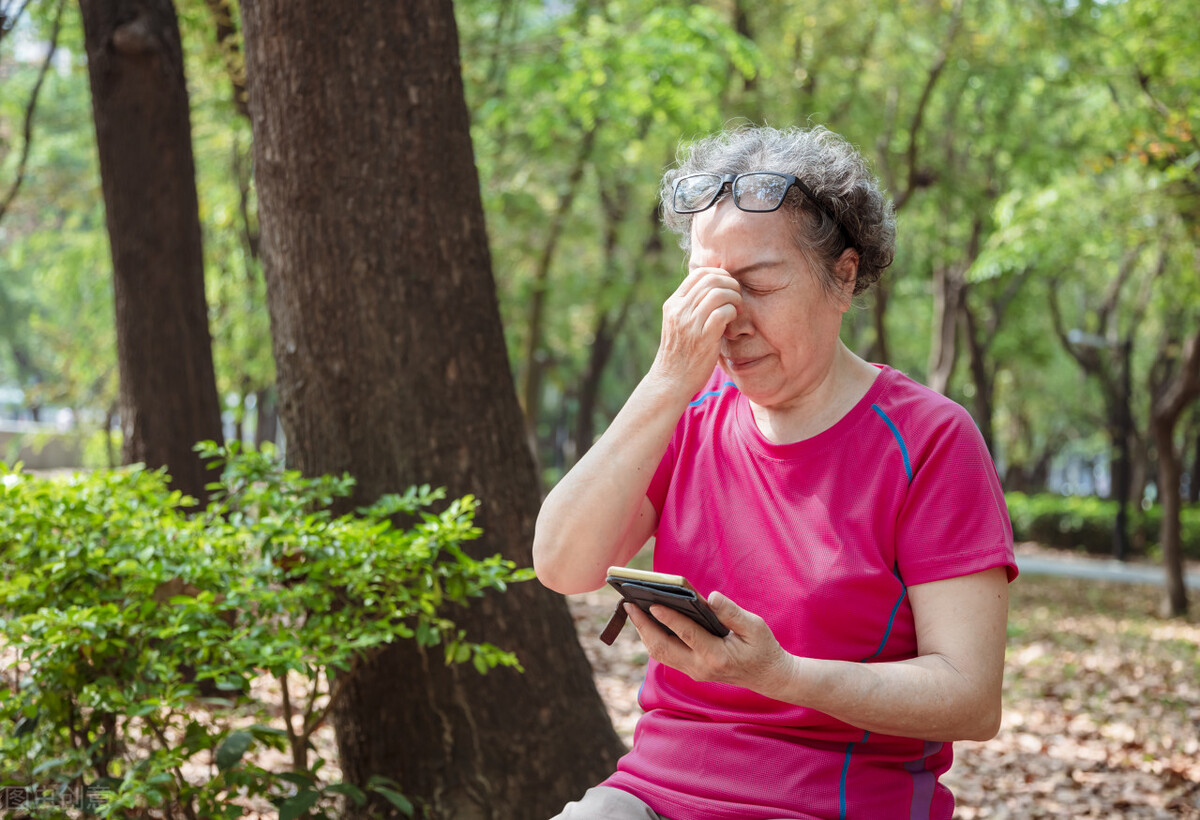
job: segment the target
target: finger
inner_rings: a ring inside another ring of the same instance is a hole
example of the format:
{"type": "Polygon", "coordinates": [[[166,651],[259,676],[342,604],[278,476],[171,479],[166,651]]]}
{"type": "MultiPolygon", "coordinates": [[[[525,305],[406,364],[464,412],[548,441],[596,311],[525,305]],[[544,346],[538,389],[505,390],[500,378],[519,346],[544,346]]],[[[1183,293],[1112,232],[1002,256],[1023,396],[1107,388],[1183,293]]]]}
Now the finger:
{"type": "Polygon", "coordinates": [[[723,269],[717,268],[696,268],[685,278],[676,292],[676,296],[683,300],[694,304],[702,300],[707,292],[716,288],[738,291],[740,287],[736,279],[723,269]]]}
{"type": "Polygon", "coordinates": [[[701,281],[707,274],[711,272],[711,269],[699,268],[688,271],[688,273],[679,284],[671,297],[678,300],[686,300],[698,286],[701,281]]]}
{"type": "Polygon", "coordinates": [[[733,305],[735,310],[739,310],[743,299],[738,282],[731,277],[715,277],[697,289],[693,297],[692,305],[693,315],[706,317],[718,308],[724,305],[733,305]]]}
{"type": "Polygon", "coordinates": [[[629,617],[651,657],[661,662],[670,664],[671,651],[678,643],[677,639],[669,635],[662,626],[634,604],[626,603],[624,606],[629,617]]]}
{"type": "Polygon", "coordinates": [[[728,326],[737,319],[738,309],[733,303],[727,303],[721,305],[708,314],[701,329],[702,336],[707,337],[717,337],[723,334],[728,326]]]}
{"type": "Polygon", "coordinates": [[[719,620],[735,634],[741,636],[746,635],[752,626],[753,615],[723,594],[714,590],[707,598],[710,607],[719,620]]]}
{"type": "Polygon", "coordinates": [[[679,640],[690,648],[694,648],[702,635],[708,633],[689,617],[669,607],[661,605],[653,605],[650,612],[661,624],[674,633],[679,640]]]}
{"type": "Polygon", "coordinates": [[[658,624],[637,605],[627,602],[623,605],[629,618],[645,642],[648,637],[653,638],[657,636],[664,638],[668,637],[664,629],[658,624]]]}

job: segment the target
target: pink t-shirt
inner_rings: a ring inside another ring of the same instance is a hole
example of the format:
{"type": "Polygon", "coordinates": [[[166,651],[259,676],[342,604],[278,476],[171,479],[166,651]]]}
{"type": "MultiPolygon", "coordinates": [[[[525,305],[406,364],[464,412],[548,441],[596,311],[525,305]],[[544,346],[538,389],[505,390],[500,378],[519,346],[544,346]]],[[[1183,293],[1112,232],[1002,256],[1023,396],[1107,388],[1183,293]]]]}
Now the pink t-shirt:
{"type": "MultiPolygon", "coordinates": [[[[719,368],[682,417],[647,494],[659,513],[654,569],[688,577],[703,595],[716,589],[767,621],[785,650],[801,656],[871,663],[915,658],[917,647],[907,587],[1004,566],[1016,577],[1011,528],[998,476],[975,424],[959,405],[885,366],[864,398],[833,427],[809,439],[785,445],[771,444],[758,430],[747,401],[719,368]]],[[[732,685],[696,682],[684,674],[651,660],[639,698],[645,712],[636,727],[634,744],[606,785],[629,791],[672,820],[746,820],[786,818],[951,818],[954,798],[937,780],[952,764],[952,744],[867,733],[815,710],[776,701],[732,685]]]]}

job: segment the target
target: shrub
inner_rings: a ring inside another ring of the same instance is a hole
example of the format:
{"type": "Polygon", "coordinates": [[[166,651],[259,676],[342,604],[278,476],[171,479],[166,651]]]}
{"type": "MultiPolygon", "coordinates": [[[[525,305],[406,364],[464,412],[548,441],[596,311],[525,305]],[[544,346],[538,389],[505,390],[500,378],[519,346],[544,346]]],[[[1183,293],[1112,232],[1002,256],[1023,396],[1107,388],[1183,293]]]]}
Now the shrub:
{"type": "Polygon", "coordinates": [[[395,640],[414,640],[425,649],[439,646],[446,663],[472,662],[481,674],[498,665],[517,666],[516,657],[488,644],[473,643],[447,616],[448,607],[530,576],[499,557],[472,560],[459,545],[481,534],[473,524],[474,501],[469,495],[430,512],[445,493],[424,487],[381,499],[369,508],[335,518],[328,509],[333,500],[348,497],[354,483],[350,476],[307,479],[284,469],[269,453],[227,451],[208,443],[200,451],[221,464],[221,478],[205,511],[187,514],[194,501],[168,489],[165,474],[136,467],[49,481],[0,468],[0,647],[13,659],[0,692],[0,758],[19,770],[4,772],[56,794],[81,795],[77,808],[105,817],[150,809],[167,816],[219,818],[241,817],[252,801],[271,800],[284,820],[308,812],[321,818],[341,800],[365,801],[364,789],[374,789],[407,813],[413,807],[382,777],[365,784],[330,782],[322,771],[325,761],[313,756],[312,735],[364,656],[395,640]],[[250,684],[265,675],[283,690],[283,715],[276,718],[250,684]],[[270,748],[284,752],[285,764],[268,771],[249,753],[270,748]],[[399,515],[415,522],[405,528],[392,523],[399,515]]]}
{"type": "MultiPolygon", "coordinates": [[[[1016,540],[1037,542],[1048,546],[1106,555],[1111,554],[1117,509],[1116,501],[1092,497],[1064,496],[1049,494],[1028,495],[1014,492],[1005,494],[1016,540]]],[[[1156,556],[1159,551],[1158,543],[1162,512],[1157,505],[1145,511],[1131,504],[1128,510],[1130,545],[1134,555],[1156,556]]],[[[1185,557],[1200,560],[1200,508],[1193,505],[1184,508],[1181,514],[1182,540],[1185,557]]]]}

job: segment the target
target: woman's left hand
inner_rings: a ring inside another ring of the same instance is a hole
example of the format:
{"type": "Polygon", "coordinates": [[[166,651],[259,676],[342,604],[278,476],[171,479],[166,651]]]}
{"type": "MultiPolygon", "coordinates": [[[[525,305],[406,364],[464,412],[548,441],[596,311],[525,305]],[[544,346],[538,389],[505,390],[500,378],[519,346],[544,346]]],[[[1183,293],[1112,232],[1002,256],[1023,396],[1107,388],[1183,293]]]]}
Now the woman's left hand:
{"type": "Polygon", "coordinates": [[[741,686],[762,693],[775,690],[793,671],[794,658],[781,647],[768,624],[759,616],[742,608],[719,592],[713,592],[707,600],[720,621],[731,630],[724,638],[715,636],[685,615],[660,605],[650,607],[654,618],[674,632],[675,636],[668,634],[635,605],[627,603],[625,607],[651,657],[700,681],[719,682],[741,686]]]}

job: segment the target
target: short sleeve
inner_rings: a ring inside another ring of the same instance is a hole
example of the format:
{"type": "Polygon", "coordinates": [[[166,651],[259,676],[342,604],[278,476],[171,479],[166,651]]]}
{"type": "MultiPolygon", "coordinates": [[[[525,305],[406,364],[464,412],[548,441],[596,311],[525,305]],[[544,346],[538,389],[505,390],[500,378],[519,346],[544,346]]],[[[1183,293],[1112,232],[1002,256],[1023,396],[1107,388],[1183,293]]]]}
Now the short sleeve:
{"type": "Polygon", "coordinates": [[[905,583],[911,585],[958,577],[1004,565],[1011,582],[1017,575],[1011,524],[997,472],[977,427],[964,409],[954,405],[937,408],[946,417],[931,425],[919,425],[931,431],[925,441],[916,443],[911,484],[898,516],[896,552],[898,568],[905,583]]]}

